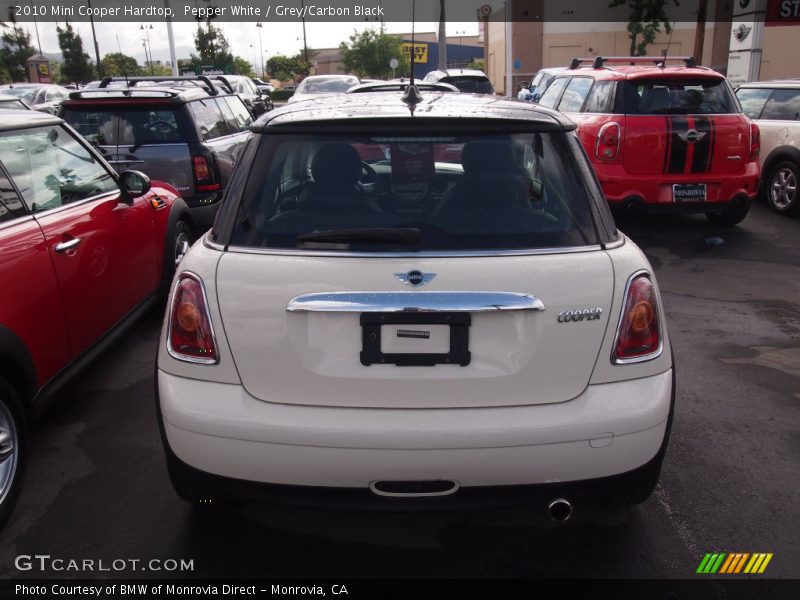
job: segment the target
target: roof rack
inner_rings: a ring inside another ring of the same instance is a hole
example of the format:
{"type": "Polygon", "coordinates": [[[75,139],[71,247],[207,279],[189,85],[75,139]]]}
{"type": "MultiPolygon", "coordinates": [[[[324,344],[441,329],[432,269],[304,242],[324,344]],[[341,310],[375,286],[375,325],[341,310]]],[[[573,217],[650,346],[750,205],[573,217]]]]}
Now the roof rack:
{"type": "MultiPolygon", "coordinates": [[[[356,93],[394,91],[405,91],[411,82],[379,82],[377,83],[367,83],[354,86],[345,91],[347,94],[356,93]]],[[[445,83],[415,82],[415,87],[420,91],[459,92],[458,88],[450,84],[445,83]]]]}
{"type": "Polygon", "coordinates": [[[136,90],[128,88],[95,88],[84,90],[74,91],[69,94],[69,99],[73,100],[88,99],[103,99],[115,96],[120,96],[128,98],[134,95],[139,98],[171,98],[179,96],[177,92],[166,90],[152,90],[144,87],[136,90]]]}
{"type": "Polygon", "coordinates": [[[569,69],[574,70],[585,64],[591,63],[594,69],[603,68],[606,63],[643,64],[653,64],[664,68],[666,61],[675,61],[684,62],[687,68],[692,68],[697,67],[695,58],[691,56],[645,57],[607,57],[597,56],[588,58],[573,58],[569,65],[569,69]]]}
{"type": "Polygon", "coordinates": [[[202,82],[210,95],[214,96],[218,94],[217,89],[208,76],[202,75],[197,75],[193,76],[160,76],[114,77],[106,77],[102,79],[98,87],[106,89],[111,82],[126,82],[129,87],[134,87],[137,83],[146,82],[170,82],[189,81],[202,82]]]}

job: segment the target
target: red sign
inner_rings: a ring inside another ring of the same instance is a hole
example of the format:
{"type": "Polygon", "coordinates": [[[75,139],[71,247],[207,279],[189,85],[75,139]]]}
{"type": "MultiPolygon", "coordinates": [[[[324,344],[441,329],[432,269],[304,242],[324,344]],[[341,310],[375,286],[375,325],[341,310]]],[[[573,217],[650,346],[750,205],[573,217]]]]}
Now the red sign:
{"type": "Polygon", "coordinates": [[[800,25],[800,0],[768,0],[767,5],[765,22],[765,26],[795,26],[800,25]]]}

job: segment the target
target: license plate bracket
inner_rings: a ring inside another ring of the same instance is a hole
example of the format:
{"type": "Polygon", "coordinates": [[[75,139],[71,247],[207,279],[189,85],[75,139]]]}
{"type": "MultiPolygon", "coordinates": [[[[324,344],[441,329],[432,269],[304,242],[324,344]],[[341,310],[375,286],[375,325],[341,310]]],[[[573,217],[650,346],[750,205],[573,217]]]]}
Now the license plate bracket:
{"type": "Polygon", "coordinates": [[[675,203],[690,202],[705,202],[707,199],[707,187],[705,183],[700,184],[673,184],[673,200],[675,203]]]}
{"type": "Polygon", "coordinates": [[[471,314],[467,313],[361,313],[360,322],[362,329],[362,350],[360,354],[361,363],[366,366],[374,364],[393,364],[397,366],[434,366],[440,364],[467,366],[471,360],[471,354],[469,350],[469,330],[471,323],[471,314]],[[384,353],[381,349],[381,341],[382,325],[450,325],[450,347],[448,353],[384,353]]]}

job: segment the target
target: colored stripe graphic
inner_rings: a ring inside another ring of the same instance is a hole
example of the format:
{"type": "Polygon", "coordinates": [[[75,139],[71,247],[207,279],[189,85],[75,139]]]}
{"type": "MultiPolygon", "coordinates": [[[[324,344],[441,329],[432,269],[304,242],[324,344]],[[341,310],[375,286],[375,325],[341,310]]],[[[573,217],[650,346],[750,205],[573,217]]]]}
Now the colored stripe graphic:
{"type": "Polygon", "coordinates": [[[691,169],[691,173],[703,173],[708,172],[708,168],[711,160],[711,156],[710,152],[713,138],[713,133],[710,126],[710,119],[706,117],[700,117],[698,116],[694,118],[694,128],[700,134],[705,134],[702,138],[694,142],[693,155],[691,169]]]}
{"type": "Polygon", "coordinates": [[[682,173],[685,171],[688,148],[688,142],[682,140],[678,134],[685,134],[688,129],[688,118],[683,116],[676,116],[671,118],[670,153],[668,167],[668,173],[682,173]]]}
{"type": "Polygon", "coordinates": [[[762,574],[773,557],[773,553],[706,553],[698,567],[695,573],[702,574],[762,574]]]}

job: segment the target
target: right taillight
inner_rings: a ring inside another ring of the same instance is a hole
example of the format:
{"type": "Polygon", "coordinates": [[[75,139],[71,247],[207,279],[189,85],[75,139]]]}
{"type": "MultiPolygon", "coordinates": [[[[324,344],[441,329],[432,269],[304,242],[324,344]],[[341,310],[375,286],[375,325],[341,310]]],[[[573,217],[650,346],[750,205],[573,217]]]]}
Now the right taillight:
{"type": "Polygon", "coordinates": [[[760,129],[756,123],[750,123],[750,146],[749,157],[754,160],[759,158],[760,150],[760,129]]]}
{"type": "Polygon", "coordinates": [[[170,355],[179,360],[201,364],[217,364],[218,354],[204,289],[202,282],[195,274],[184,273],[179,276],[172,299],[167,345],[170,355]]]}
{"type": "Polygon", "coordinates": [[[192,157],[193,173],[195,181],[195,185],[196,191],[200,192],[217,191],[221,189],[221,185],[214,182],[214,174],[212,168],[207,158],[202,155],[196,155],[192,157]]]}
{"type": "Polygon", "coordinates": [[[631,277],[626,288],[625,300],[618,331],[614,346],[613,363],[622,364],[652,359],[659,355],[662,347],[659,317],[658,305],[654,286],[648,274],[643,272],[631,277]]]}
{"type": "Polygon", "coordinates": [[[597,159],[604,160],[617,160],[619,153],[621,130],[620,125],[615,122],[610,122],[603,125],[598,134],[595,144],[595,153],[597,159]]]}

